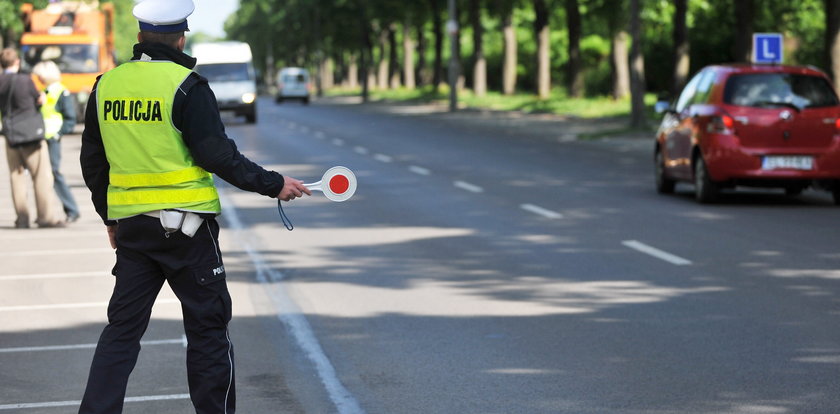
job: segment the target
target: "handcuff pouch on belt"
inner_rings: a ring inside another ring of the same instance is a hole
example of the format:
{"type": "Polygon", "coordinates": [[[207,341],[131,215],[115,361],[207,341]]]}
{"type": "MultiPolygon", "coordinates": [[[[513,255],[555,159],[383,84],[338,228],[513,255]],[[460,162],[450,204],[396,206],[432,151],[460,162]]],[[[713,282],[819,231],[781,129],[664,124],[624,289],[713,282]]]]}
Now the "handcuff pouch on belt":
{"type": "Polygon", "coordinates": [[[204,219],[195,213],[175,210],[160,210],[159,213],[160,222],[168,237],[172,233],[176,232],[179,230],[188,237],[193,237],[200,226],[203,222],[204,219]]]}

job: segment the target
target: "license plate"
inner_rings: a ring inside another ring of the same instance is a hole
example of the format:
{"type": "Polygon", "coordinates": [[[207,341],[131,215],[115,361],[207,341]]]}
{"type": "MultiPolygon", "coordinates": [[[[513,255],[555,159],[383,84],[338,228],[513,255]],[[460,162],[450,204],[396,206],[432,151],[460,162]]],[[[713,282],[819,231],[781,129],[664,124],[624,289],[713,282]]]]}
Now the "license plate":
{"type": "Polygon", "coordinates": [[[762,164],[762,169],[766,170],[783,169],[806,170],[813,170],[813,157],[809,156],[764,156],[762,164]]]}

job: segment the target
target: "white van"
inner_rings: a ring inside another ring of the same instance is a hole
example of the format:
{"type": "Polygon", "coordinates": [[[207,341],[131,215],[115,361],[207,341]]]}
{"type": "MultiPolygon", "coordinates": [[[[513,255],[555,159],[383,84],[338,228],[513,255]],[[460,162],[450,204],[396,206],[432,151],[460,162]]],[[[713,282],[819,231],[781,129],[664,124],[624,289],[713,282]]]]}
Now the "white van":
{"type": "Polygon", "coordinates": [[[279,70],[276,77],[277,89],[276,103],[281,103],[285,100],[290,99],[296,99],[300,100],[305,104],[309,104],[310,94],[310,77],[307,70],[299,67],[287,67],[279,70]]]}
{"type": "Polygon", "coordinates": [[[197,60],[197,64],[194,70],[207,79],[216,97],[220,110],[227,111],[234,111],[237,116],[245,116],[248,123],[256,123],[256,99],[257,95],[256,76],[252,61],[251,49],[247,43],[231,41],[193,44],[191,50],[192,54],[197,60]]]}

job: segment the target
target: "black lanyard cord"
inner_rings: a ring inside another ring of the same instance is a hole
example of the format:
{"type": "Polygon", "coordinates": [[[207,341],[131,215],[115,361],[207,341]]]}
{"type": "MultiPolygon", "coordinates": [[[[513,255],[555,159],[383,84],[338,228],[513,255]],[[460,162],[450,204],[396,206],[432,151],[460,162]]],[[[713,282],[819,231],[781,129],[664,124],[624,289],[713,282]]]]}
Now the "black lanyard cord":
{"type": "Polygon", "coordinates": [[[287,230],[292,231],[294,228],[290,220],[285,213],[283,209],[281,200],[278,199],[277,203],[278,207],[278,211],[280,215],[282,221],[287,230]]]}

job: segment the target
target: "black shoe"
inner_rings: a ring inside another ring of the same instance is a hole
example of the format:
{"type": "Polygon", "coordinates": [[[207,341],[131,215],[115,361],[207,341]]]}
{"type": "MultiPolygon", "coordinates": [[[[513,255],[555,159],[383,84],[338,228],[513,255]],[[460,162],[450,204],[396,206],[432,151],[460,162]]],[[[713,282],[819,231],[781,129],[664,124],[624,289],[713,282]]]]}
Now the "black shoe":
{"type": "Polygon", "coordinates": [[[66,223],[74,223],[81,217],[77,214],[73,215],[68,215],[66,219],[66,223]]]}
{"type": "Polygon", "coordinates": [[[15,228],[18,229],[26,229],[30,228],[30,226],[28,222],[16,222],[15,224],[15,228]]]}

